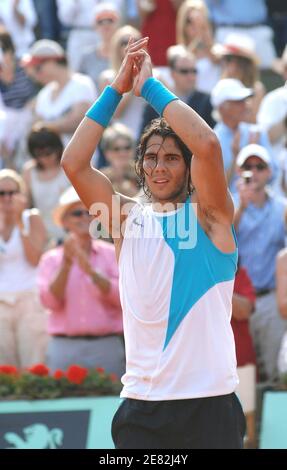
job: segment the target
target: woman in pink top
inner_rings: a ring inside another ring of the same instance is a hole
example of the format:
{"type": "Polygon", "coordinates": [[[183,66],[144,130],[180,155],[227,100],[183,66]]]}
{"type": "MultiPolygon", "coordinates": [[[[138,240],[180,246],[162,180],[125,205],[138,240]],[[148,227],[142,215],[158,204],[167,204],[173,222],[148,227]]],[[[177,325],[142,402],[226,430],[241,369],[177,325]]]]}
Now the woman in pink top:
{"type": "Polygon", "coordinates": [[[54,212],[55,222],[63,226],[68,235],[62,245],[45,253],[40,262],[38,279],[41,299],[44,306],[49,309],[50,313],[48,325],[48,331],[51,336],[49,341],[47,363],[51,370],[65,369],[72,364],[78,364],[89,368],[102,367],[108,372],[117,374],[120,378],[125,369],[125,359],[123,337],[122,314],[119,296],[118,283],[118,271],[113,244],[91,238],[89,230],[92,219],[87,210],[80,200],[75,190],[71,187],[66,190],[61,197],[59,205],[54,212]]]}

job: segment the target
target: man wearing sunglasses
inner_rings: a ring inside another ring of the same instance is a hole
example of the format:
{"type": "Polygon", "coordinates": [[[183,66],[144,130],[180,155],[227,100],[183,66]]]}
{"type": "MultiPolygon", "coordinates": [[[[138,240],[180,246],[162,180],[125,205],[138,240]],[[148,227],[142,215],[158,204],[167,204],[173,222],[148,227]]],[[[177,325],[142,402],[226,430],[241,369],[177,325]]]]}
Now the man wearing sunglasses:
{"type": "Polygon", "coordinates": [[[246,122],[248,107],[253,95],[253,89],[245,87],[240,80],[231,78],[226,78],[220,80],[213,89],[211,95],[211,101],[213,106],[216,111],[218,121],[214,130],[221,144],[224,166],[229,187],[232,193],[236,193],[236,181],[238,177],[236,173],[236,158],[239,150],[251,143],[256,143],[266,148],[270,157],[270,165],[272,169],[272,182],[276,178],[278,170],[278,166],[273,154],[268,134],[261,126],[246,122]]]}
{"type": "Polygon", "coordinates": [[[39,283],[40,295],[43,305],[49,310],[48,331],[50,338],[48,345],[47,364],[52,371],[59,369],[66,370],[71,364],[77,364],[89,368],[103,367],[106,372],[115,374],[119,377],[123,374],[125,367],[124,347],[122,337],[122,315],[119,297],[118,284],[118,271],[113,244],[104,241],[92,240],[89,232],[90,224],[92,219],[89,212],[80,200],[74,188],[69,187],[61,196],[53,214],[55,223],[64,228],[67,234],[63,244],[52,250],[47,251],[41,260],[39,267],[39,283]]]}
{"type": "Polygon", "coordinates": [[[271,160],[270,156],[265,148],[256,144],[250,144],[242,149],[238,155],[236,162],[240,178],[238,182],[238,195],[235,199],[237,207],[235,220],[241,264],[246,268],[256,290],[257,299],[255,312],[251,316],[250,325],[256,350],[259,378],[262,382],[266,380],[272,381],[277,378],[277,360],[282,337],[287,326],[287,322],[280,317],[277,308],[275,286],[276,288],[275,270],[277,253],[285,246],[286,216],[286,205],[284,201],[270,192],[267,185],[271,175],[271,160]]]}

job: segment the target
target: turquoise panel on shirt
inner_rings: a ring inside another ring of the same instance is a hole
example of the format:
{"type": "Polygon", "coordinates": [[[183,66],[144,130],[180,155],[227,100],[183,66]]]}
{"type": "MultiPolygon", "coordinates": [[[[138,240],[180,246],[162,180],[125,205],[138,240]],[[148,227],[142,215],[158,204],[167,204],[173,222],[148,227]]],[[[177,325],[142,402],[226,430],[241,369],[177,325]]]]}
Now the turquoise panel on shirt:
{"type": "Polygon", "coordinates": [[[229,281],[234,279],[237,266],[237,250],[230,254],[225,254],[216,248],[207,236],[199,224],[191,203],[188,200],[183,207],[173,215],[157,217],[162,226],[163,236],[166,242],[171,249],[174,255],[174,267],[170,305],[168,325],[164,347],[165,349],[181,322],[195,304],[207,291],[220,282],[229,281]]]}

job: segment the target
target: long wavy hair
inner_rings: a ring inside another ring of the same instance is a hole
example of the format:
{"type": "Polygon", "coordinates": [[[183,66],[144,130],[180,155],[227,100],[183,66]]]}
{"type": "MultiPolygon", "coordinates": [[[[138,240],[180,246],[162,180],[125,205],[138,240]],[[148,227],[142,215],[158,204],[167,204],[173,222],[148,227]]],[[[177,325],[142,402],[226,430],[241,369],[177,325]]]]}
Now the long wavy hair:
{"type": "Polygon", "coordinates": [[[176,20],[176,30],[177,44],[182,44],[187,47],[190,42],[190,38],[188,38],[186,31],[186,22],[189,12],[193,10],[201,12],[205,18],[208,24],[209,23],[208,16],[208,10],[205,4],[202,0],[185,0],[182,4],[178,10],[176,20]]]}

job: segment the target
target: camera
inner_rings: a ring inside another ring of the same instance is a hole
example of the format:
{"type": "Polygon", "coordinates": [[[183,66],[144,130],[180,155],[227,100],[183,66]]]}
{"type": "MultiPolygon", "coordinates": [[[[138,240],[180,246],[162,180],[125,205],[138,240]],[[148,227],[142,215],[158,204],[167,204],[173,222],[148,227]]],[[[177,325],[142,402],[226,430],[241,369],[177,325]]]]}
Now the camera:
{"type": "Polygon", "coordinates": [[[251,182],[253,174],[252,171],[247,170],[243,172],[242,173],[241,175],[244,180],[245,183],[248,184],[251,182]]]}

